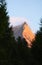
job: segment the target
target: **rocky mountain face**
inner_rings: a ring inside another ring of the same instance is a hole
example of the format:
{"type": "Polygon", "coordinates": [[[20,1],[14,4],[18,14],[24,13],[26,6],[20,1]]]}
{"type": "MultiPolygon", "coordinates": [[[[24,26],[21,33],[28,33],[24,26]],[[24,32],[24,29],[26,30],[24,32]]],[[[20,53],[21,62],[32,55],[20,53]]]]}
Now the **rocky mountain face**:
{"type": "Polygon", "coordinates": [[[22,38],[26,38],[25,39],[27,42],[29,47],[31,47],[32,44],[30,43],[34,40],[35,36],[28,25],[27,24],[25,21],[24,23],[13,28],[13,30],[16,41],[19,36],[22,38]]]}

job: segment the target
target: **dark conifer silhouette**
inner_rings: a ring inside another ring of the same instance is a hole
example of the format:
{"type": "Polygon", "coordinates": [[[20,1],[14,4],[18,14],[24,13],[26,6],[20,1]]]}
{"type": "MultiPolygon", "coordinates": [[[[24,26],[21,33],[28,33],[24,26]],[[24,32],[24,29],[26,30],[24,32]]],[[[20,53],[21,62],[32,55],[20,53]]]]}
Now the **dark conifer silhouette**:
{"type": "Polygon", "coordinates": [[[38,64],[42,65],[42,18],[40,21],[40,29],[41,30],[37,31],[35,38],[35,41],[33,41],[32,52],[34,56],[34,57],[38,63],[38,64]]]}
{"type": "Polygon", "coordinates": [[[19,37],[18,40],[18,47],[19,55],[22,61],[24,61],[21,63],[25,65],[29,64],[29,50],[26,40],[23,38],[22,40],[21,37],[19,37]]]}
{"type": "Polygon", "coordinates": [[[9,18],[6,6],[6,4],[5,0],[0,0],[0,62],[1,64],[0,65],[5,65],[9,63],[11,54],[11,51],[14,45],[13,46],[13,42],[15,45],[15,40],[13,36],[12,27],[9,27],[9,18]]]}

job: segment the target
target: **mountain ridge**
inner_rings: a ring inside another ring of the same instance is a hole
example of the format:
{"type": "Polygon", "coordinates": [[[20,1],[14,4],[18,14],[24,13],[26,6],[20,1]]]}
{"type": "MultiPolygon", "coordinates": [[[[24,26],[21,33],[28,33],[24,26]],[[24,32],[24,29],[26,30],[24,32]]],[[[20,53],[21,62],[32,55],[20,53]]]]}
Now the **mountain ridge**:
{"type": "Polygon", "coordinates": [[[23,23],[23,24],[13,27],[13,30],[15,38],[16,40],[20,35],[21,38],[25,38],[25,39],[27,42],[29,47],[31,47],[32,44],[30,43],[34,40],[35,36],[33,32],[32,32],[30,28],[26,22],[23,23]]]}

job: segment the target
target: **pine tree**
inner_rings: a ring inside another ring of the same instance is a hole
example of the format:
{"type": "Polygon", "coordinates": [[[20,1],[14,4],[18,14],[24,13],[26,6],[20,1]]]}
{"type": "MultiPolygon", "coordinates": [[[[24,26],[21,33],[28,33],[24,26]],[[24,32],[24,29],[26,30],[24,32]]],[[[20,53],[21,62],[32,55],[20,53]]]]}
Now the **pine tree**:
{"type": "Polygon", "coordinates": [[[25,39],[23,37],[23,39],[20,37],[18,37],[18,42],[17,42],[18,44],[18,48],[19,54],[21,61],[22,64],[27,65],[29,64],[29,48],[27,47],[27,43],[25,39]]]}
{"type": "Polygon", "coordinates": [[[35,37],[35,41],[33,42],[32,51],[33,54],[35,58],[39,63],[41,65],[42,65],[42,18],[40,21],[40,27],[39,32],[38,30],[35,37]]]}
{"type": "Polygon", "coordinates": [[[12,48],[13,43],[14,43],[16,42],[12,42],[15,40],[13,36],[12,27],[9,27],[9,18],[6,6],[6,4],[5,0],[0,0],[0,61],[1,59],[0,63],[3,65],[7,62],[8,64],[8,58],[9,60],[8,56],[9,57],[10,48],[12,48]]]}

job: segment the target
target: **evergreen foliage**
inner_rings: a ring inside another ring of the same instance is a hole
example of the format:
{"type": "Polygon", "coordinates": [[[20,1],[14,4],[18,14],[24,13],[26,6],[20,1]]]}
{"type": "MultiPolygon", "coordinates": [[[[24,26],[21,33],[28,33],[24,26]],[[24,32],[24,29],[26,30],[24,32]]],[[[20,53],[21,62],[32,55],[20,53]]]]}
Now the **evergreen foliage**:
{"type": "Polygon", "coordinates": [[[41,30],[37,31],[35,38],[35,41],[33,41],[32,52],[34,56],[34,57],[40,65],[42,65],[42,18],[40,21],[40,29],[41,30]]]}
{"type": "Polygon", "coordinates": [[[13,46],[13,42],[15,45],[15,40],[13,36],[12,27],[9,27],[9,18],[6,6],[6,4],[5,0],[0,0],[0,61],[1,65],[5,65],[9,63],[7,62],[11,61],[9,60],[10,58],[11,53],[10,55],[11,51],[11,50],[13,46]]]}

